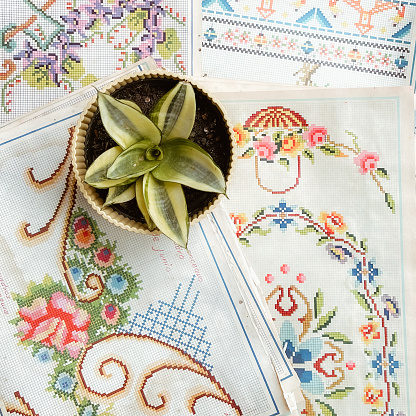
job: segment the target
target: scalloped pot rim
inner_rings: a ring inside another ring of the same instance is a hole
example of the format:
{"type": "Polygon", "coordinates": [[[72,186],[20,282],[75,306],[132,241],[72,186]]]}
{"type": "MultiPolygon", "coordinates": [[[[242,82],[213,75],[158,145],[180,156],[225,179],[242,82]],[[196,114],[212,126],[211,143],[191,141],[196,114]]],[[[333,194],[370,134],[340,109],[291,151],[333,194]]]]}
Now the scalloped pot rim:
{"type": "MultiPolygon", "coordinates": [[[[86,183],[84,181],[86,171],[84,146],[86,133],[88,125],[92,117],[98,108],[96,95],[87,104],[78,121],[72,139],[71,152],[73,168],[78,185],[83,195],[96,212],[113,224],[126,230],[144,234],[155,235],[159,235],[160,231],[156,230],[152,231],[148,230],[147,225],[127,218],[114,210],[110,207],[103,207],[104,202],[95,189],[86,183]]],[[[190,77],[172,73],[158,69],[118,78],[101,90],[102,92],[111,93],[128,83],[141,79],[150,78],[166,78],[190,82],[197,90],[205,95],[220,111],[229,134],[231,153],[228,172],[225,178],[227,184],[234,169],[236,161],[236,144],[230,121],[226,115],[224,107],[214,98],[212,94],[190,77]]],[[[217,194],[210,203],[190,218],[190,225],[195,224],[210,213],[219,203],[223,196],[222,194],[217,194]]]]}

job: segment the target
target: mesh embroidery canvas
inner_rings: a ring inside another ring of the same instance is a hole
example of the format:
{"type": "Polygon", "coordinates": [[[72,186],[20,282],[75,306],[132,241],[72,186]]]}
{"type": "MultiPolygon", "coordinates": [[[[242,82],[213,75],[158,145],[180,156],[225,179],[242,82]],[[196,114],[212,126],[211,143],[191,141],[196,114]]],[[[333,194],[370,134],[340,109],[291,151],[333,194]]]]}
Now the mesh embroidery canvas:
{"type": "Polygon", "coordinates": [[[212,77],[237,79],[298,85],[341,87],[358,87],[404,85],[414,85],[413,71],[415,54],[415,22],[416,3],[408,1],[351,0],[202,0],[202,51],[199,55],[202,73],[212,77]]]}
{"type": "Polygon", "coordinates": [[[113,416],[137,414],[196,415],[244,415],[273,416],[290,414],[281,386],[286,386],[285,394],[289,394],[291,407],[303,401],[297,375],[288,362],[260,298],[256,295],[247,266],[240,261],[237,242],[222,248],[223,235],[227,235],[228,217],[217,210],[214,219],[206,218],[191,230],[187,252],[163,236],[147,236],[135,234],[114,226],[96,213],[77,189],[70,163],[68,143],[79,114],[67,109],[71,116],[59,111],[50,124],[50,115],[28,123],[30,132],[13,137],[13,130],[8,129],[8,139],[0,144],[1,207],[0,232],[0,404],[5,414],[31,416],[56,414],[88,416],[113,416]],[[12,197],[15,209],[9,210],[12,197]]]}
{"type": "Polygon", "coordinates": [[[306,403],[303,415],[368,415],[409,416],[416,412],[413,401],[415,360],[414,304],[416,291],[413,279],[415,269],[414,234],[414,173],[413,96],[409,88],[400,89],[358,90],[271,91],[258,93],[218,94],[233,121],[239,152],[236,173],[228,189],[229,198],[223,203],[235,225],[237,235],[249,264],[253,267],[286,353],[300,379],[306,403]]]}
{"type": "Polygon", "coordinates": [[[163,65],[167,69],[184,74],[191,71],[191,28],[193,3],[187,0],[164,1],[160,0],[78,0],[58,1],[16,0],[2,3],[0,19],[0,62],[2,69],[0,76],[0,122],[11,120],[50,101],[61,97],[146,57],[153,56],[159,65],[163,65]]]}

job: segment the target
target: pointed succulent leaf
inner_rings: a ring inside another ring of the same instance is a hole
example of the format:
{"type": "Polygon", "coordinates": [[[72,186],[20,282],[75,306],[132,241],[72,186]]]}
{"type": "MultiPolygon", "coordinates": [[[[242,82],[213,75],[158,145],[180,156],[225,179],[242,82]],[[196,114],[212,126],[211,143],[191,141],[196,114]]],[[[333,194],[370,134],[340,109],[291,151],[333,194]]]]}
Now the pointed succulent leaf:
{"type": "Polygon", "coordinates": [[[122,185],[109,188],[106,200],[103,206],[107,206],[113,204],[117,204],[127,202],[135,198],[135,185],[133,182],[132,184],[122,185]]]}
{"type": "Polygon", "coordinates": [[[92,186],[96,188],[103,189],[108,188],[127,183],[131,183],[133,180],[120,179],[116,180],[109,180],[107,177],[107,172],[109,168],[113,163],[116,158],[122,153],[123,149],[119,146],[114,147],[109,149],[103,153],[99,156],[94,161],[89,167],[86,172],[85,178],[85,182],[92,186]]]}
{"type": "Polygon", "coordinates": [[[225,181],[222,172],[214,162],[209,154],[192,141],[187,139],[173,139],[161,145],[163,152],[163,160],[152,172],[153,176],[162,181],[176,182],[199,190],[208,192],[225,193],[225,181]]]}
{"type": "Polygon", "coordinates": [[[180,184],[173,182],[165,182],[157,180],[151,172],[144,174],[144,197],[147,209],[153,221],[162,233],[182,247],[186,248],[187,244],[189,228],[189,220],[186,202],[182,187],[180,184]]]}
{"type": "Polygon", "coordinates": [[[128,178],[137,177],[155,168],[159,164],[162,157],[162,152],[159,147],[148,141],[140,141],[123,151],[115,160],[107,172],[107,177],[110,179],[128,178]]]}
{"type": "Polygon", "coordinates": [[[156,226],[152,220],[146,207],[146,204],[144,199],[143,188],[143,176],[140,176],[137,180],[135,184],[136,190],[136,200],[137,204],[145,219],[149,230],[152,231],[156,228],[156,226]]]}
{"type": "Polygon", "coordinates": [[[175,138],[182,138],[187,139],[189,136],[193,127],[196,111],[195,93],[191,84],[181,81],[171,90],[164,95],[156,104],[149,116],[152,121],[158,126],[162,133],[162,141],[166,141],[175,138]]]}
{"type": "Polygon", "coordinates": [[[128,105],[133,108],[142,113],[142,111],[140,107],[134,102],[126,99],[120,99],[118,100],[124,104],[128,105]]]}
{"type": "Polygon", "coordinates": [[[102,121],[105,128],[108,133],[124,150],[140,140],[149,140],[156,144],[160,143],[161,133],[157,126],[148,118],[130,105],[124,103],[106,94],[98,92],[98,102],[102,121]]]}

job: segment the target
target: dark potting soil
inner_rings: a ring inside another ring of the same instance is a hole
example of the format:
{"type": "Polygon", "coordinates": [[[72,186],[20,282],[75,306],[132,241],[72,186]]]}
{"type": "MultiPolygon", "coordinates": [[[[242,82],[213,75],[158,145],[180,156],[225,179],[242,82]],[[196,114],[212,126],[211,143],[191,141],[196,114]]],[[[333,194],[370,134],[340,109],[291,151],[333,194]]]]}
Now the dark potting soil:
{"type": "MultiPolygon", "coordinates": [[[[228,173],[229,164],[231,153],[229,135],[220,111],[205,95],[194,88],[196,100],[196,116],[194,126],[189,138],[207,151],[226,177],[228,173]]],[[[127,84],[114,92],[112,96],[118,99],[127,99],[137,103],[145,115],[149,114],[153,107],[162,96],[176,85],[177,80],[159,78],[154,80],[146,78],[127,84]]],[[[86,132],[85,149],[85,160],[87,169],[97,157],[106,150],[117,145],[104,129],[98,110],[93,116],[86,132]]],[[[217,195],[213,193],[204,192],[183,186],[190,217],[196,214],[209,204],[217,195]]],[[[144,218],[137,206],[135,199],[126,203],[112,205],[113,210],[128,218],[145,224],[144,218]]],[[[102,199],[106,200],[107,190],[96,189],[102,199]]]]}

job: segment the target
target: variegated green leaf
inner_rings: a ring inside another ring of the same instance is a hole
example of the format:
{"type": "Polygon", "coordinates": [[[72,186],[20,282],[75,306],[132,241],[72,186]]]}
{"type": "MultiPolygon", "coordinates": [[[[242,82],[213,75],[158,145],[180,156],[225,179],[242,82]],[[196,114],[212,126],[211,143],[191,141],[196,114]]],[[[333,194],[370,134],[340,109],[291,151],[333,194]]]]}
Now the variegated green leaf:
{"type": "Polygon", "coordinates": [[[103,206],[107,206],[113,204],[117,204],[127,202],[135,198],[135,184],[133,183],[131,184],[117,186],[109,188],[106,200],[103,206]]]}
{"type": "Polygon", "coordinates": [[[165,141],[176,138],[180,138],[187,139],[189,136],[193,127],[196,111],[195,95],[192,85],[186,82],[181,81],[172,89],[163,96],[154,107],[149,116],[154,123],[162,131],[162,141],[165,141]]]}
{"type": "Polygon", "coordinates": [[[89,167],[86,172],[85,178],[85,182],[92,186],[96,188],[103,189],[125,184],[130,183],[135,180],[126,180],[126,178],[114,180],[107,179],[107,172],[109,168],[113,163],[116,158],[122,153],[123,149],[119,146],[114,147],[109,149],[100,155],[89,167]]]}
{"type": "Polygon", "coordinates": [[[110,96],[110,95],[98,92],[98,102],[102,121],[105,128],[108,133],[124,150],[140,140],[147,140],[159,145],[161,134],[157,126],[148,118],[136,109],[110,96]]]}
{"type": "Polygon", "coordinates": [[[147,209],[153,221],[162,233],[182,247],[186,248],[187,244],[189,228],[189,220],[186,202],[182,187],[180,184],[173,182],[165,182],[157,180],[150,172],[145,174],[143,192],[147,209]]]}
{"type": "Polygon", "coordinates": [[[225,181],[222,172],[213,161],[210,155],[193,142],[187,139],[173,139],[161,145],[163,152],[163,159],[159,165],[152,171],[153,176],[162,181],[176,182],[202,191],[210,192],[225,193],[225,181]]]}
{"type": "Polygon", "coordinates": [[[162,152],[160,148],[150,142],[144,140],[134,144],[122,152],[114,161],[107,171],[107,177],[110,179],[115,179],[137,177],[153,169],[161,162],[162,152]]]}
{"type": "Polygon", "coordinates": [[[119,101],[123,103],[124,104],[128,105],[133,108],[142,113],[142,111],[140,107],[134,102],[126,99],[120,99],[119,101]]]}
{"type": "Polygon", "coordinates": [[[152,231],[156,228],[156,226],[152,220],[147,209],[146,204],[144,199],[143,188],[143,176],[140,176],[137,180],[135,184],[136,193],[136,200],[137,204],[145,219],[149,230],[152,231]]]}

